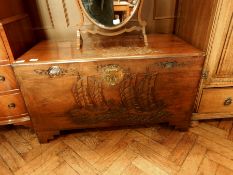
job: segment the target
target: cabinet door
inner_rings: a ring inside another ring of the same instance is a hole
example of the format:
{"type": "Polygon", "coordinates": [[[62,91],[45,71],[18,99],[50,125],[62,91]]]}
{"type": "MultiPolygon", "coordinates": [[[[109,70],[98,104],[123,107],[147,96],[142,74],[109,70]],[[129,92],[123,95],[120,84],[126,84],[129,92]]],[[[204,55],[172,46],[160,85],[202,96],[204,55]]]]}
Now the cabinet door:
{"type": "MultiPolygon", "coordinates": [[[[228,30],[225,40],[224,44],[220,57],[220,63],[217,70],[217,76],[221,77],[222,76],[232,76],[233,74],[233,18],[231,18],[230,24],[228,30]]],[[[233,9],[232,10],[233,12],[233,9]]]]}
{"type": "Polygon", "coordinates": [[[208,73],[208,78],[204,83],[204,87],[212,87],[233,86],[233,59],[232,61],[233,53],[232,49],[233,47],[233,0],[219,0],[218,3],[215,14],[215,19],[213,24],[211,36],[207,54],[207,65],[205,69],[208,73]]]}

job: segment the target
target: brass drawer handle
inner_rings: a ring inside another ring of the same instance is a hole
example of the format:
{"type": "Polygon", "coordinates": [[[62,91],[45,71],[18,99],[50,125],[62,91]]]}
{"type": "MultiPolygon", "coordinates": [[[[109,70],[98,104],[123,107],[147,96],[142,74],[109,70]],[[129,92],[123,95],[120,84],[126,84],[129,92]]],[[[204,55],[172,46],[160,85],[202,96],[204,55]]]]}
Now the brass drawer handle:
{"type": "Polygon", "coordinates": [[[224,106],[228,106],[232,104],[232,98],[231,97],[227,98],[224,102],[224,106]]]}
{"type": "Polygon", "coordinates": [[[5,77],[1,75],[0,76],[0,82],[4,82],[5,81],[5,77]]]}
{"type": "Polygon", "coordinates": [[[10,103],[8,106],[9,109],[15,109],[16,105],[15,103],[10,103]]]}

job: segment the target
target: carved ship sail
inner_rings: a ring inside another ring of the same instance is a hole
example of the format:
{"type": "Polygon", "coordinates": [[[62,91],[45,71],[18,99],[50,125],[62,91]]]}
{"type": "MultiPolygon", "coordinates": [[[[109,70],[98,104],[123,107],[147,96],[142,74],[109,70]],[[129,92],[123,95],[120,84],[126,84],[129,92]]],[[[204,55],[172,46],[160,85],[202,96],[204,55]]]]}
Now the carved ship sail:
{"type": "Polygon", "coordinates": [[[72,110],[72,115],[81,119],[86,120],[92,118],[99,121],[124,120],[127,122],[136,122],[139,120],[147,120],[148,122],[156,120],[161,118],[168,114],[167,111],[164,111],[165,105],[162,101],[156,100],[155,94],[156,90],[156,81],[157,73],[141,73],[139,74],[126,74],[123,79],[119,85],[119,90],[121,101],[117,107],[112,108],[109,101],[106,101],[103,91],[103,82],[96,77],[88,77],[85,79],[77,78],[77,81],[73,89],[73,92],[77,106],[76,109],[72,110]]]}
{"type": "Polygon", "coordinates": [[[75,100],[77,104],[78,108],[87,108],[92,109],[90,108],[95,108],[95,110],[100,108],[106,108],[107,106],[105,98],[103,94],[103,90],[102,85],[95,77],[88,77],[86,82],[84,79],[82,79],[79,77],[76,82],[75,86],[73,88],[73,93],[75,97],[75,100]]]}
{"type": "Polygon", "coordinates": [[[155,87],[156,79],[157,75],[155,74],[144,73],[142,74],[132,74],[127,76],[122,82],[120,88],[120,92],[123,105],[127,108],[131,110],[141,111],[144,112],[152,110],[155,106],[156,102],[155,95],[155,87]]]}

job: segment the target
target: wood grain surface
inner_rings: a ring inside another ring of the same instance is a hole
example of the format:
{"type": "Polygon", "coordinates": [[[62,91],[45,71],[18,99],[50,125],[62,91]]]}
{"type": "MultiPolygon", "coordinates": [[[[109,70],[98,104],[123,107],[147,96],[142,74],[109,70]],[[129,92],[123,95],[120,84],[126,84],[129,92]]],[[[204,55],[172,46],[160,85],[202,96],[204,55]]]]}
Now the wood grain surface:
{"type": "Polygon", "coordinates": [[[16,93],[15,93],[7,95],[1,95],[0,98],[0,103],[1,107],[0,112],[1,112],[0,117],[7,118],[7,117],[16,116],[18,115],[27,113],[27,112],[24,101],[20,92],[16,93]]]}
{"type": "Polygon", "coordinates": [[[0,67],[0,74],[1,78],[0,85],[0,94],[5,92],[6,91],[17,89],[19,88],[12,68],[10,65],[3,65],[1,66],[0,67]]]}
{"type": "Polygon", "coordinates": [[[11,17],[1,19],[0,22],[1,38],[4,43],[5,49],[6,49],[9,60],[12,62],[29,49],[36,43],[36,40],[33,32],[32,29],[29,18],[26,14],[18,14],[20,15],[10,16],[11,17]]]}
{"type": "Polygon", "coordinates": [[[102,37],[100,38],[90,37],[83,41],[83,48],[80,50],[77,49],[77,45],[76,41],[60,41],[46,40],[41,42],[20,57],[17,61],[21,61],[20,64],[26,63],[30,63],[34,64],[34,62],[29,59],[39,59],[35,61],[38,62],[67,62],[78,61],[85,62],[97,60],[118,59],[126,59],[133,58],[131,59],[150,58],[173,57],[196,56],[203,56],[205,53],[195,48],[191,45],[184,41],[174,35],[158,34],[154,34],[152,35],[148,35],[149,46],[145,48],[143,40],[140,36],[123,36],[111,38],[107,37],[107,38],[102,37]]]}
{"type": "Polygon", "coordinates": [[[65,175],[90,175],[94,174],[103,175],[112,175],[116,174],[131,175],[171,175],[176,174],[191,175],[229,175],[233,174],[232,160],[233,158],[233,135],[232,120],[216,120],[202,123],[186,132],[179,132],[165,125],[157,125],[153,127],[135,128],[121,129],[109,131],[110,130],[87,130],[80,132],[76,131],[71,133],[64,134],[56,140],[52,141],[47,144],[40,144],[37,138],[36,133],[29,129],[18,127],[0,127],[0,174],[9,175],[15,174],[17,175],[34,174],[65,175]]]}
{"type": "Polygon", "coordinates": [[[228,114],[232,113],[233,109],[232,101],[233,95],[233,89],[231,88],[212,88],[210,89],[204,89],[203,92],[202,98],[200,103],[199,112],[202,113],[230,113],[228,114]]]}
{"type": "Polygon", "coordinates": [[[17,61],[25,60],[25,62],[14,64],[14,69],[22,91],[36,131],[39,137],[42,142],[46,141],[54,135],[58,134],[60,130],[78,128],[90,128],[150,124],[150,125],[161,122],[168,122],[178,128],[187,129],[189,125],[195,97],[201,75],[202,66],[204,61],[203,53],[176,37],[168,35],[154,35],[150,37],[150,43],[149,47],[140,46],[141,42],[137,42],[137,40],[113,40],[103,42],[92,43],[89,48],[88,42],[81,50],[78,50],[69,42],[62,43],[50,41],[42,42],[30,50],[17,61]],[[115,46],[119,43],[137,44],[137,46],[127,45],[115,46]],[[31,58],[39,58],[35,61],[30,61],[31,58]]]}
{"type": "Polygon", "coordinates": [[[208,46],[209,42],[210,35],[213,24],[214,16],[218,0],[194,0],[196,1],[190,0],[179,0],[177,13],[176,28],[176,29],[175,33],[180,37],[193,45],[198,48],[206,51],[208,46]]]}

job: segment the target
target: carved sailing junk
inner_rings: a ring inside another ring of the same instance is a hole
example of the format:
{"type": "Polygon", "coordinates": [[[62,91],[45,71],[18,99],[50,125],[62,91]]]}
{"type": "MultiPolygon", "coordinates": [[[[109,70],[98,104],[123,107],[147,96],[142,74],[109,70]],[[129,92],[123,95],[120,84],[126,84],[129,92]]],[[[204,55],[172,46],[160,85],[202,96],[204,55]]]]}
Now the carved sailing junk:
{"type": "Polygon", "coordinates": [[[146,22],[141,19],[141,14],[143,2],[144,0],[123,1],[109,0],[76,0],[81,13],[81,19],[78,25],[77,38],[77,44],[80,49],[82,42],[82,34],[88,33],[91,34],[97,34],[105,36],[114,36],[129,32],[137,31],[142,32],[143,37],[146,47],[148,44],[146,33],[146,22]],[[137,14],[137,19],[132,19],[136,16],[137,14]]]}
{"type": "MultiPolygon", "coordinates": [[[[122,121],[127,124],[134,124],[142,121],[146,123],[156,123],[160,121],[166,121],[167,117],[171,117],[171,114],[165,110],[167,106],[161,100],[157,99],[155,95],[156,91],[156,81],[157,73],[152,72],[140,73],[131,73],[128,71],[122,72],[122,76],[120,80],[118,74],[114,71],[112,78],[109,83],[105,78],[99,78],[103,76],[102,74],[93,76],[83,77],[79,75],[75,84],[72,91],[75,98],[76,104],[75,109],[71,110],[70,113],[73,120],[77,122],[88,123],[100,122],[107,123],[111,122],[116,123],[122,123],[122,121]],[[115,97],[107,95],[109,90],[115,92],[115,97]],[[112,81],[116,80],[114,84],[112,81]]],[[[104,69],[115,67],[122,71],[117,65],[109,65],[103,66],[103,70],[104,69]]],[[[111,73],[107,75],[110,76],[111,73]]]]}

